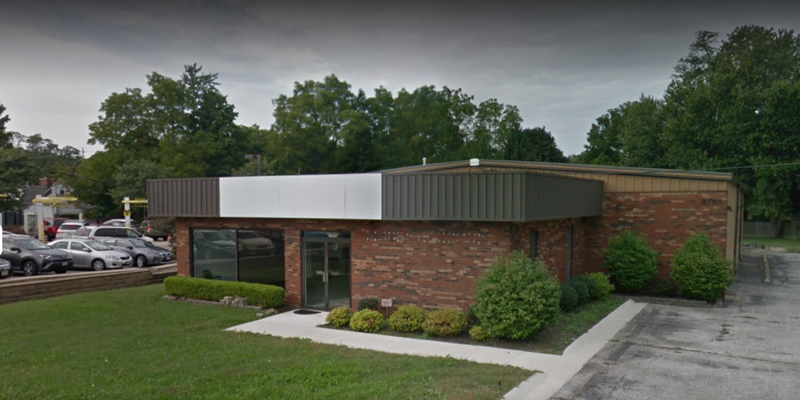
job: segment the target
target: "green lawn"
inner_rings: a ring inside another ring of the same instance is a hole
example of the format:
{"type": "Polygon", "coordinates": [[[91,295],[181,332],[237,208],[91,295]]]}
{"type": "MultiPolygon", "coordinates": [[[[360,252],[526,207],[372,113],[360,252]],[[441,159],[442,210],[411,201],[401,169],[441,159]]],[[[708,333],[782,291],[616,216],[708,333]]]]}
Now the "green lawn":
{"type": "Polygon", "coordinates": [[[448,358],[429,358],[395,355],[246,333],[224,332],[224,328],[254,319],[254,311],[162,300],[163,290],[161,284],[143,287],[74,295],[0,306],[0,399],[440,399],[496,399],[532,374],[519,368],[480,364],[448,358]]]}
{"type": "MultiPolygon", "coordinates": [[[[473,340],[467,332],[454,337],[430,337],[423,333],[408,333],[392,331],[386,328],[379,332],[381,334],[422,339],[436,340],[474,345],[478,345],[561,355],[568,346],[606,316],[620,306],[624,301],[619,299],[609,298],[603,300],[595,301],[579,307],[572,312],[562,313],[554,323],[537,334],[531,340],[500,340],[478,341],[473,340]]],[[[335,330],[332,325],[324,325],[335,330]]]]}
{"type": "Polygon", "coordinates": [[[756,244],[763,245],[767,247],[781,247],[785,249],[790,252],[800,252],[800,240],[786,239],[764,238],[743,238],[742,241],[747,244],[756,244]]]}

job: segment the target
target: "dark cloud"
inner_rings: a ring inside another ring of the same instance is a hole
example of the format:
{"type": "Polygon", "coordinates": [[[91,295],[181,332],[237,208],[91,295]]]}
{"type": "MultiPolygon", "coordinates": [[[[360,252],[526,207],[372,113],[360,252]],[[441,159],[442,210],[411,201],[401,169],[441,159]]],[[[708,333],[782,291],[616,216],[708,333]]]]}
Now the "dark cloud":
{"type": "Polygon", "coordinates": [[[119,3],[96,1],[20,2],[8,5],[0,15],[0,52],[8,60],[0,77],[1,98],[13,116],[12,128],[25,132],[40,132],[61,143],[80,146],[87,138],[86,125],[96,118],[100,102],[112,92],[132,86],[144,86],[144,75],[153,71],[176,77],[184,64],[199,62],[209,71],[220,73],[222,89],[238,107],[241,123],[268,125],[271,121],[271,99],[290,91],[294,80],[319,79],[332,72],[368,93],[381,84],[393,91],[428,84],[462,88],[480,101],[491,98],[518,106],[528,126],[544,125],[553,131],[560,146],[569,154],[580,151],[591,122],[604,111],[643,94],[661,95],[675,64],[686,52],[695,32],[702,29],[728,32],[736,26],[751,23],[792,29],[800,24],[800,5],[765,2],[702,4],[698,2],[552,2],[540,5],[534,2],[329,1],[313,0],[282,2],[188,0],[179,2],[146,1],[119,3]]]}

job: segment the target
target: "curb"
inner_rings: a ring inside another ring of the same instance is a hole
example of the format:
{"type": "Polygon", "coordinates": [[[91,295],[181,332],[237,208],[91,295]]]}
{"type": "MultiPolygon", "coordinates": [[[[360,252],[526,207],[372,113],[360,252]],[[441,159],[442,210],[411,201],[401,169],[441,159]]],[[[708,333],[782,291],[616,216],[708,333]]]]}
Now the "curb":
{"type": "Polygon", "coordinates": [[[623,300],[632,300],[638,303],[643,303],[665,305],[704,308],[724,308],[724,301],[718,301],[713,304],[709,304],[707,301],[682,298],[658,297],[641,296],[631,295],[612,294],[612,297],[623,300]]]}

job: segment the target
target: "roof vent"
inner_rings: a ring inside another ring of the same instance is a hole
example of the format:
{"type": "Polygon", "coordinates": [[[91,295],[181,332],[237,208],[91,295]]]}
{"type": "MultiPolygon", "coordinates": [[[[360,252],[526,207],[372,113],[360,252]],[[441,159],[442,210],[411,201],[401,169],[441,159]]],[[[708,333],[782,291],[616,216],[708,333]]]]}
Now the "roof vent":
{"type": "Polygon", "coordinates": [[[477,158],[472,158],[474,159],[470,159],[470,166],[479,166],[480,164],[480,160],[477,158]]]}

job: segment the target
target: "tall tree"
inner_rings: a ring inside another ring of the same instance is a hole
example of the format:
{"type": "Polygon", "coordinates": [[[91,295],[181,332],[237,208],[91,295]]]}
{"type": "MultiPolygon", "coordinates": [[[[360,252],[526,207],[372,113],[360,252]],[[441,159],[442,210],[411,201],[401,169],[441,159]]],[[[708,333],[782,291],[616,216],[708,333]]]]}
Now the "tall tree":
{"type": "Polygon", "coordinates": [[[800,125],[796,124],[798,83],[800,79],[800,37],[792,30],[777,30],[756,26],[737,27],[721,44],[716,43],[716,33],[700,32],[688,55],[678,64],[674,78],[667,89],[664,109],[666,126],[664,138],[669,162],[675,167],[700,169],[737,167],[733,171],[749,193],[747,208],[752,212],[772,217],[777,225],[794,211],[791,199],[798,191],[798,168],[793,166],[767,167],[762,165],[791,164],[799,161],[797,150],[800,145],[800,125]]]}
{"type": "Polygon", "coordinates": [[[21,150],[14,147],[11,140],[11,134],[7,130],[6,125],[10,120],[9,115],[3,115],[7,109],[0,103],[0,212],[20,209],[22,205],[22,189],[27,182],[31,179],[31,170],[25,166],[26,154],[21,150]]]}
{"type": "Polygon", "coordinates": [[[514,130],[504,143],[502,151],[502,158],[506,160],[529,161],[552,162],[568,162],[562,151],[558,148],[552,135],[545,127],[536,127],[531,129],[518,129],[514,130]]]}

